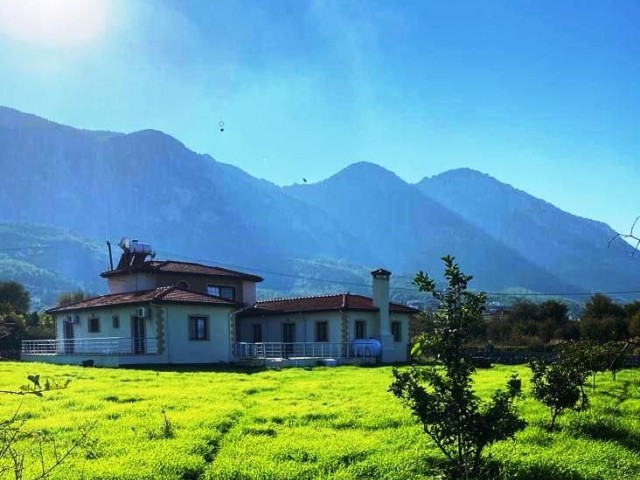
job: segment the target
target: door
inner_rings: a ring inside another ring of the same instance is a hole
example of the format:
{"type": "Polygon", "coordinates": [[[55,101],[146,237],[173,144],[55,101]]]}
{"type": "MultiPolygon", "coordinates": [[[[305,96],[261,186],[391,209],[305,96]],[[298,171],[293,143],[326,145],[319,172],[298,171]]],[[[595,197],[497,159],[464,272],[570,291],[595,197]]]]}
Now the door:
{"type": "Polygon", "coordinates": [[[69,354],[74,354],[74,333],[73,324],[67,321],[63,321],[63,338],[64,342],[63,347],[64,353],[69,354]]]}
{"type": "Polygon", "coordinates": [[[132,317],[132,334],[133,350],[133,354],[145,354],[145,319],[141,317],[137,317],[132,317]]]}
{"type": "Polygon", "coordinates": [[[283,332],[282,336],[284,345],[284,353],[285,357],[292,355],[294,351],[294,347],[293,343],[295,342],[295,323],[284,323],[283,326],[283,332]]]}

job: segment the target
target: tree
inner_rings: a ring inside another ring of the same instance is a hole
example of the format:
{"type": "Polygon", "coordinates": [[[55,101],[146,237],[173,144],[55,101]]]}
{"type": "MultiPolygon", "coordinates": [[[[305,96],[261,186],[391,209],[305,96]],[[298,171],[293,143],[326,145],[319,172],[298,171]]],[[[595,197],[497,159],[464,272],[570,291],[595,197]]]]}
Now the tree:
{"type": "Polygon", "coordinates": [[[640,312],[639,312],[628,318],[627,325],[629,336],[633,338],[640,337],[640,312]]]}
{"type": "Polygon", "coordinates": [[[79,302],[87,298],[87,295],[81,290],[76,290],[78,291],[66,292],[62,293],[58,298],[58,305],[65,305],[73,303],[79,302]]]}
{"type": "Polygon", "coordinates": [[[526,422],[518,417],[513,405],[514,400],[520,391],[520,381],[515,376],[510,380],[506,391],[498,390],[493,395],[491,401],[484,403],[480,401],[473,391],[471,376],[475,370],[472,360],[463,348],[481,318],[486,298],[483,293],[471,293],[467,287],[472,277],[464,274],[450,255],[442,258],[445,265],[445,276],[447,286],[444,292],[437,291],[435,281],[420,271],[413,281],[421,291],[430,293],[439,303],[439,308],[432,318],[433,322],[430,335],[420,337],[413,350],[414,354],[427,353],[440,361],[441,367],[413,367],[407,371],[393,370],[393,380],[390,389],[414,415],[421,424],[425,433],[431,438],[447,460],[448,466],[446,473],[450,479],[462,479],[477,478],[483,462],[482,454],[485,447],[497,441],[514,437],[517,432],[526,426],[526,422]]]}
{"type": "Polygon", "coordinates": [[[613,341],[625,340],[628,336],[627,321],[621,317],[606,316],[601,318],[591,317],[585,317],[580,320],[579,327],[582,338],[592,340],[603,343],[613,341]]]}
{"type": "Polygon", "coordinates": [[[29,293],[24,286],[17,282],[11,281],[0,281],[0,305],[8,305],[10,309],[20,313],[26,313],[29,311],[30,301],[30,297],[29,293]]]}
{"type": "Polygon", "coordinates": [[[613,302],[611,298],[603,294],[597,293],[592,296],[586,304],[583,314],[583,317],[595,319],[603,319],[608,317],[617,318],[625,318],[625,311],[623,307],[613,302]]]}
{"type": "Polygon", "coordinates": [[[556,420],[559,414],[566,409],[575,408],[581,397],[583,391],[582,387],[586,378],[586,373],[581,371],[575,364],[560,361],[550,362],[542,358],[536,358],[529,363],[532,373],[533,396],[550,409],[550,421],[549,430],[554,431],[556,420]]]}

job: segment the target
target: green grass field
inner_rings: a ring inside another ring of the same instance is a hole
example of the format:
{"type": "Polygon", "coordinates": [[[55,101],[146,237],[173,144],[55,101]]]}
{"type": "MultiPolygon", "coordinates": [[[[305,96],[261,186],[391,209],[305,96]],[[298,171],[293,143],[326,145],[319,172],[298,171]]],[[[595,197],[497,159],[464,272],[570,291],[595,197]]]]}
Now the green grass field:
{"type": "MultiPolygon", "coordinates": [[[[73,380],[67,389],[47,392],[44,397],[1,395],[0,420],[11,417],[17,409],[26,429],[57,438],[59,446],[78,435],[79,427],[97,421],[88,441],[53,474],[53,479],[132,479],[151,478],[174,479],[414,479],[437,478],[439,454],[409,414],[387,390],[391,380],[391,367],[368,368],[348,367],[246,372],[241,371],[185,372],[67,367],[42,364],[0,362],[0,389],[18,389],[30,374],[73,380]]],[[[548,419],[548,410],[531,398],[528,368],[501,366],[478,372],[474,380],[481,397],[502,386],[513,372],[521,374],[525,395],[517,404],[530,426],[518,434],[516,442],[504,441],[489,450],[504,479],[640,479],[640,371],[623,370],[614,382],[609,374],[599,375],[596,392],[591,392],[591,408],[588,412],[564,414],[559,420],[560,432],[548,433],[543,426],[548,419]]],[[[31,442],[21,447],[34,449],[36,444],[31,442]]]]}

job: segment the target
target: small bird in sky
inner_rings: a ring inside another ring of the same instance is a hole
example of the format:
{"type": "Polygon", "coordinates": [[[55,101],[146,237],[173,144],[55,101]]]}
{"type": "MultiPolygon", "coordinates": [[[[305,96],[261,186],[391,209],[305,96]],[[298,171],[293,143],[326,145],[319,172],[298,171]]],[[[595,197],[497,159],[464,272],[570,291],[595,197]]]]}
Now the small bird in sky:
{"type": "Polygon", "coordinates": [[[221,133],[225,131],[224,130],[225,125],[223,121],[219,121],[218,126],[219,124],[219,128],[221,133]]]}
{"type": "Polygon", "coordinates": [[[302,179],[305,184],[307,183],[307,179],[306,178],[302,178],[302,179]]]}

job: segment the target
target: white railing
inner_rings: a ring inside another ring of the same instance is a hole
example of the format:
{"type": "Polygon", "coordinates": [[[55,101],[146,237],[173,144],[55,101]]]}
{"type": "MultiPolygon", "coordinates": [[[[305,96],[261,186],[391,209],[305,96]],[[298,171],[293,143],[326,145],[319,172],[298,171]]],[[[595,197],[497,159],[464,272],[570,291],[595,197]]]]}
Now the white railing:
{"type": "Polygon", "coordinates": [[[369,348],[355,347],[350,343],[346,342],[295,342],[291,343],[277,342],[271,342],[251,343],[239,342],[235,344],[235,354],[236,358],[244,359],[283,358],[337,358],[368,357],[373,356],[369,348]]]}
{"type": "Polygon", "coordinates": [[[22,355],[122,355],[153,354],[158,354],[158,342],[156,338],[110,337],[95,338],[54,339],[46,340],[23,340],[21,351],[22,355]]]}

